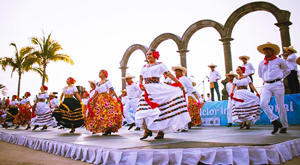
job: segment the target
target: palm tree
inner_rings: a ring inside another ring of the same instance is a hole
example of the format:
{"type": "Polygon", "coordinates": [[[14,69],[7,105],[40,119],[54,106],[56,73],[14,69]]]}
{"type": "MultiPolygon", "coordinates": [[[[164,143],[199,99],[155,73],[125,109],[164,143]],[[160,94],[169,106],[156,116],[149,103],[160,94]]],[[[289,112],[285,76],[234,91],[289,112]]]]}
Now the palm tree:
{"type": "Polygon", "coordinates": [[[56,41],[51,39],[51,32],[46,39],[43,31],[43,38],[39,39],[37,37],[33,37],[32,36],[31,41],[36,47],[36,49],[31,53],[30,60],[31,62],[29,63],[33,64],[36,63],[41,66],[43,70],[43,74],[42,85],[44,85],[45,81],[46,69],[47,65],[52,61],[56,62],[57,61],[62,61],[68,63],[70,63],[72,66],[74,63],[72,59],[71,59],[69,55],[65,54],[58,53],[58,51],[63,50],[62,46],[56,41]]]}
{"type": "Polygon", "coordinates": [[[1,58],[0,63],[2,66],[2,70],[6,71],[5,70],[7,66],[11,66],[12,67],[12,71],[11,76],[12,77],[14,72],[18,72],[17,73],[19,77],[18,84],[18,96],[19,98],[20,90],[21,77],[25,72],[32,71],[39,73],[42,77],[43,74],[42,69],[38,67],[33,67],[33,64],[30,64],[28,60],[29,55],[34,49],[31,47],[27,47],[21,48],[21,50],[19,52],[15,43],[11,43],[10,46],[14,46],[15,48],[15,56],[11,58],[9,57],[5,57],[1,58]]]}
{"type": "Polygon", "coordinates": [[[6,94],[6,92],[7,88],[2,84],[0,84],[0,87],[1,93],[4,97],[6,94]]]}

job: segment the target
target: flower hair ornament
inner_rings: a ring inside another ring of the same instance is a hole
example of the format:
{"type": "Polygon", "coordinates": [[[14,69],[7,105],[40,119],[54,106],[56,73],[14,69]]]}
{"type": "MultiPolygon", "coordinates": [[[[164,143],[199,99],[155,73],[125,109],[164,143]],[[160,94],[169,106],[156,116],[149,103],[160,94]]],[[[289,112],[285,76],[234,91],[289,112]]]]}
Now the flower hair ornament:
{"type": "Polygon", "coordinates": [[[152,55],[158,60],[160,56],[159,52],[158,51],[154,51],[152,55]]]}
{"type": "Polygon", "coordinates": [[[105,75],[105,78],[109,77],[108,76],[108,72],[106,70],[102,70],[104,75],[105,75]]]}
{"type": "Polygon", "coordinates": [[[42,85],[43,89],[47,91],[48,89],[48,87],[44,85],[43,86],[42,85]]]}
{"type": "Polygon", "coordinates": [[[31,93],[30,92],[26,92],[25,95],[27,95],[29,98],[31,95],[31,93]]]}
{"type": "Polygon", "coordinates": [[[69,78],[70,82],[73,84],[75,84],[76,80],[74,78],[70,77],[69,78]]]}
{"type": "Polygon", "coordinates": [[[246,68],[245,67],[241,67],[240,65],[240,69],[242,70],[242,73],[245,73],[246,68]]]}

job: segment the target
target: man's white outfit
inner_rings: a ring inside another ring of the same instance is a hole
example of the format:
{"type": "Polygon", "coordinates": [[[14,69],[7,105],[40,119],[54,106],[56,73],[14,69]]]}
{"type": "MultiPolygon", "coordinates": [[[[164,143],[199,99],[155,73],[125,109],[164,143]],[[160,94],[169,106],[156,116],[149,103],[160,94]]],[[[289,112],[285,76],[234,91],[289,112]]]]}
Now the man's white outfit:
{"type": "MultiPolygon", "coordinates": [[[[132,83],[131,85],[127,84],[126,86],[127,94],[127,99],[126,103],[124,107],[124,115],[128,124],[132,124],[136,122],[135,121],[131,116],[129,110],[132,109],[134,114],[135,115],[137,108],[139,100],[139,96],[143,93],[142,92],[139,87],[136,83],[132,83]]],[[[136,126],[139,127],[138,123],[136,123],[136,126]]]]}

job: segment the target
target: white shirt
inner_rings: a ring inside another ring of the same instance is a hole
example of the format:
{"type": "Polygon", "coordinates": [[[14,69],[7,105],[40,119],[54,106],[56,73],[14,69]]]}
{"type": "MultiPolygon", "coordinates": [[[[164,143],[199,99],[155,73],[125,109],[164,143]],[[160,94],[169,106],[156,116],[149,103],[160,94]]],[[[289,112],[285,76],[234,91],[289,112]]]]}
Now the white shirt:
{"type": "Polygon", "coordinates": [[[297,71],[297,66],[296,61],[297,57],[294,53],[290,55],[289,55],[286,60],[285,60],[287,65],[289,68],[289,70],[293,70],[297,71]]]}
{"type": "Polygon", "coordinates": [[[277,59],[271,60],[269,61],[267,65],[264,65],[265,61],[266,60],[261,61],[259,65],[258,72],[259,77],[262,78],[263,81],[272,81],[278,79],[284,79],[290,72],[290,71],[286,63],[283,59],[279,58],[275,58],[277,59]]]}
{"type": "Polygon", "coordinates": [[[87,105],[89,100],[88,98],[86,99],[82,99],[82,101],[83,105],[87,105]]]}
{"type": "Polygon", "coordinates": [[[127,98],[127,96],[122,96],[121,101],[123,105],[125,105],[127,101],[128,96],[127,98]]]}
{"type": "Polygon", "coordinates": [[[200,103],[201,103],[205,102],[205,98],[199,97],[200,103]]]}
{"type": "Polygon", "coordinates": [[[128,98],[138,98],[142,93],[141,89],[139,87],[136,83],[132,83],[131,85],[127,84],[126,86],[127,94],[128,98]]]}
{"type": "Polygon", "coordinates": [[[219,79],[220,81],[221,77],[218,71],[214,70],[214,71],[209,73],[209,81],[212,82],[217,82],[216,78],[217,79],[219,79]]]}
{"type": "Polygon", "coordinates": [[[59,104],[56,98],[52,98],[54,99],[50,100],[51,107],[54,108],[59,106],[59,104]]]}
{"type": "Polygon", "coordinates": [[[251,81],[250,77],[247,76],[247,77],[240,79],[234,78],[233,83],[234,84],[237,86],[247,86],[251,83],[253,82],[251,81]]]}
{"type": "Polygon", "coordinates": [[[185,76],[183,76],[178,79],[183,86],[187,96],[192,96],[194,91],[194,90],[191,80],[185,76]]]}
{"type": "MultiPolygon", "coordinates": [[[[231,83],[232,82],[228,82],[226,85],[226,92],[227,90],[228,94],[231,94],[232,90],[233,82],[231,83]]],[[[233,94],[236,90],[236,87],[233,92],[233,94]]]]}
{"type": "Polygon", "coordinates": [[[156,77],[160,78],[162,74],[168,71],[168,69],[166,65],[161,62],[156,62],[156,64],[154,65],[149,65],[151,64],[144,65],[140,73],[141,76],[143,76],[144,80],[145,78],[156,77]]]}
{"type": "Polygon", "coordinates": [[[99,93],[109,92],[109,90],[113,90],[113,87],[111,83],[107,78],[106,81],[106,82],[101,84],[100,82],[99,85],[101,86],[97,86],[95,90],[99,93]]]}
{"type": "Polygon", "coordinates": [[[247,63],[242,65],[242,67],[245,67],[245,74],[243,74],[248,76],[253,73],[254,75],[255,71],[255,70],[252,64],[248,62],[247,63]]]}
{"type": "Polygon", "coordinates": [[[174,83],[172,79],[168,77],[164,80],[164,84],[165,83],[169,84],[174,83]]]}
{"type": "Polygon", "coordinates": [[[74,94],[79,91],[77,89],[75,86],[70,86],[72,87],[65,87],[63,91],[63,94],[74,94]]]}
{"type": "Polygon", "coordinates": [[[95,92],[95,89],[90,92],[90,97],[89,95],[90,98],[94,96],[95,92]]]}
{"type": "Polygon", "coordinates": [[[211,102],[211,98],[207,98],[207,101],[205,102],[211,102]]]}
{"type": "Polygon", "coordinates": [[[43,93],[40,93],[36,96],[40,99],[45,99],[49,98],[49,96],[47,92],[43,93]]]}
{"type": "Polygon", "coordinates": [[[30,100],[29,98],[24,98],[26,99],[22,99],[20,103],[21,105],[28,104],[26,103],[31,101],[30,100]]]}
{"type": "Polygon", "coordinates": [[[16,106],[15,105],[19,104],[19,101],[15,100],[16,101],[10,101],[10,105],[16,106]]]}

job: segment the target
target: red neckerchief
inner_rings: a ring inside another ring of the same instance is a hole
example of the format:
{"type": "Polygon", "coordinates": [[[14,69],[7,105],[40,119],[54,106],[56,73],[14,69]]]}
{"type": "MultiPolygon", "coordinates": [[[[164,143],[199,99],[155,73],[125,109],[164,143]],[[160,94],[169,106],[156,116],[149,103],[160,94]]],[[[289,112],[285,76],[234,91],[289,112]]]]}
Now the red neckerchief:
{"type": "Polygon", "coordinates": [[[230,80],[232,81],[228,81],[231,83],[233,83],[233,80],[230,80]]]}
{"type": "Polygon", "coordinates": [[[131,85],[135,82],[132,81],[127,84],[130,85],[131,85]]]}
{"type": "Polygon", "coordinates": [[[265,56],[264,61],[265,59],[264,65],[268,65],[268,62],[273,60],[277,58],[276,56],[273,56],[269,59],[268,60],[265,56]]]}
{"type": "Polygon", "coordinates": [[[182,77],[183,77],[183,75],[178,77],[176,75],[177,80],[178,79],[182,77]]]}

